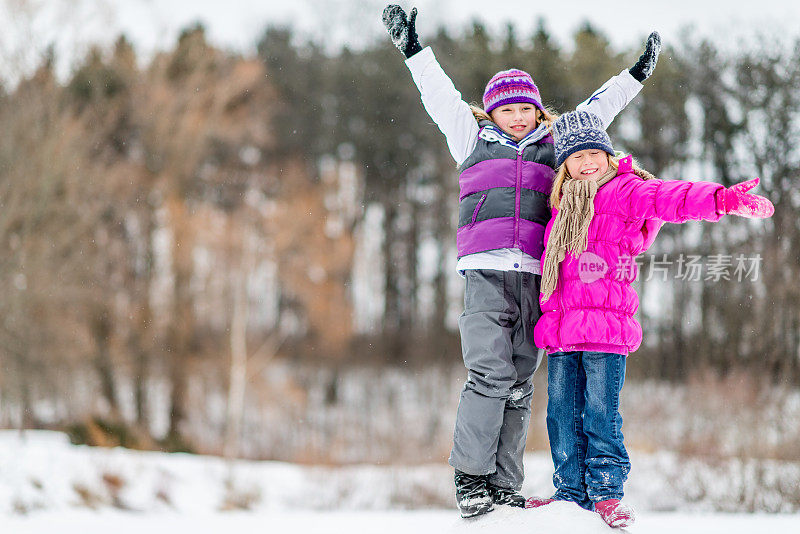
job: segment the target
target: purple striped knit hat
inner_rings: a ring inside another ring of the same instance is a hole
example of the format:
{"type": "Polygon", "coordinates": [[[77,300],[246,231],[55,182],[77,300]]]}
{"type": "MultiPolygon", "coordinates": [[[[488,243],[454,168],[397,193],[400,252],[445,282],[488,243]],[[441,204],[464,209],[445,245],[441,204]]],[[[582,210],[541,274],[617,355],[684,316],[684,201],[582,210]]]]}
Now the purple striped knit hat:
{"type": "Polygon", "coordinates": [[[508,104],[525,102],[534,104],[538,109],[543,110],[539,91],[532,78],[527,72],[516,69],[510,69],[504,71],[500,71],[491,78],[486,87],[483,97],[484,111],[488,114],[497,107],[508,104]]]}

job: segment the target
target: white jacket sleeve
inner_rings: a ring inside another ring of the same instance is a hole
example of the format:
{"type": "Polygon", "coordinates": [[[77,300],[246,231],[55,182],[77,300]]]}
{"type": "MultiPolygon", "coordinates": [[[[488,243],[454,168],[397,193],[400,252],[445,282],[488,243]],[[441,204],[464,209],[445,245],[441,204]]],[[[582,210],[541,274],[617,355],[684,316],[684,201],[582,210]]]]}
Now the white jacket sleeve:
{"type": "Polygon", "coordinates": [[[479,130],[477,122],[468,104],[462,100],[461,95],[438,63],[430,47],[427,47],[405,61],[419,90],[424,108],[445,136],[451,153],[458,166],[471,154],[475,147],[479,130]]]}
{"type": "Polygon", "coordinates": [[[639,92],[643,86],[625,69],[620,74],[613,77],[605,83],[586,100],[577,106],[576,110],[592,112],[601,119],[605,129],[609,126],[618,113],[624,109],[639,92]]]}

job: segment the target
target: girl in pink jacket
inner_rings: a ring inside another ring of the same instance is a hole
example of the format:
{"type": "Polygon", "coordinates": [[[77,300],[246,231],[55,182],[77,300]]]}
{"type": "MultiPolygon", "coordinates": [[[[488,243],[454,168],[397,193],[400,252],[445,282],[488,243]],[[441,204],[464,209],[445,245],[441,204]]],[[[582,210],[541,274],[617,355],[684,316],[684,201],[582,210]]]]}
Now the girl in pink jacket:
{"type": "MultiPolygon", "coordinates": [[[[624,381],[627,354],[636,350],[642,342],[642,329],[634,317],[639,301],[632,284],[638,274],[634,258],[649,247],[663,222],[681,223],[691,220],[717,221],[725,214],[764,218],[773,215],[773,206],[767,199],[746,192],[758,183],[758,178],[727,188],[711,182],[662,181],[635,167],[630,156],[616,160],[611,142],[597,116],[583,110],[563,114],[553,124],[557,171],[550,200],[553,216],[545,230],[540,301],[542,314],[535,327],[535,344],[548,352],[548,393],[547,425],[554,467],[555,500],[568,500],[599,513],[610,526],[625,526],[633,522],[633,509],[620,502],[630,463],[624,444],[619,411],[619,394],[624,381]]],[[[533,498],[528,501],[529,508],[551,501],[533,498]]]]}

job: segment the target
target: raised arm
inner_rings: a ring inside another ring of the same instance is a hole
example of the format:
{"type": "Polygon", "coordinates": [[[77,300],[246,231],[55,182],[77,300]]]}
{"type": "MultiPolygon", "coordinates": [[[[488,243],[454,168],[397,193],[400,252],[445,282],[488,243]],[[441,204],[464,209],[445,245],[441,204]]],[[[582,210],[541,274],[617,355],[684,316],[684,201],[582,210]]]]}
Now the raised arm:
{"type": "Polygon", "coordinates": [[[462,100],[460,93],[438,63],[430,47],[421,48],[415,29],[416,7],[412,11],[409,18],[398,5],[389,5],[383,11],[383,21],[395,45],[406,57],[406,63],[420,92],[422,102],[427,112],[445,136],[450,152],[458,166],[470,155],[476,144],[479,128],[476,120],[468,104],[462,100]]]}
{"type": "Polygon", "coordinates": [[[656,32],[652,32],[649,36],[645,45],[645,50],[634,65],[630,68],[623,71],[606,82],[586,100],[578,105],[576,109],[592,112],[602,120],[605,128],[609,126],[618,113],[624,109],[643,87],[642,83],[651,75],[655,68],[661,48],[660,35],[656,32]]]}

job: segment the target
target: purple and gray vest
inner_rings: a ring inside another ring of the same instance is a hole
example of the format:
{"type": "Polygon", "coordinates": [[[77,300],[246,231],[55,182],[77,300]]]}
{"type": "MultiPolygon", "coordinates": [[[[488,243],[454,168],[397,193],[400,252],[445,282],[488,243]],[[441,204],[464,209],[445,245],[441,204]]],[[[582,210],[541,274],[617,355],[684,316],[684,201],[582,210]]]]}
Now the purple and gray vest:
{"type": "Polygon", "coordinates": [[[545,228],[551,216],[548,200],[552,187],[555,163],[553,140],[545,125],[541,125],[518,143],[490,121],[481,121],[477,144],[470,156],[459,167],[460,198],[457,237],[458,257],[494,249],[517,248],[537,259],[541,258],[544,248],[543,240],[545,228]]]}

